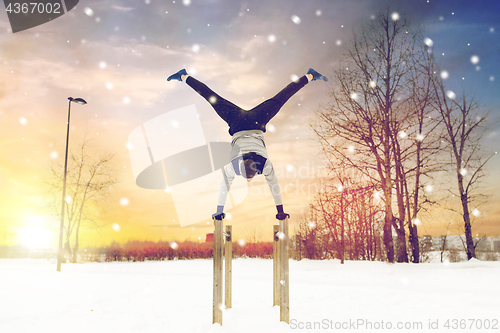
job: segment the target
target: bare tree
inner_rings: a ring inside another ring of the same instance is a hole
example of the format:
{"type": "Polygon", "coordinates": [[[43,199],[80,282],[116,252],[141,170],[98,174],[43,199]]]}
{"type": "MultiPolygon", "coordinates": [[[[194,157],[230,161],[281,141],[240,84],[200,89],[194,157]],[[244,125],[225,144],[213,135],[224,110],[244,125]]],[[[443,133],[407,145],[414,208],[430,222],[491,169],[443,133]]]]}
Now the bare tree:
{"type": "Polygon", "coordinates": [[[432,147],[437,141],[426,139],[437,125],[427,123],[427,115],[432,109],[428,104],[431,84],[428,75],[430,59],[421,33],[413,28],[404,16],[394,20],[389,10],[378,14],[374,20],[353,37],[352,45],[346,48],[346,52],[339,67],[333,74],[337,85],[331,91],[331,104],[317,113],[317,122],[311,126],[319,139],[324,153],[332,159],[343,159],[346,165],[356,169],[369,178],[381,189],[385,215],[384,220],[384,244],[388,261],[393,262],[395,258],[392,230],[397,234],[397,262],[408,262],[406,243],[406,225],[410,228],[413,260],[418,262],[418,239],[416,227],[413,223],[421,206],[420,197],[420,177],[425,173],[430,173],[431,169],[422,167],[428,164],[431,154],[426,154],[437,147],[432,147]],[[410,177],[416,177],[414,190],[407,188],[410,177]]]}
{"type": "Polygon", "coordinates": [[[315,231],[320,242],[319,247],[323,247],[326,252],[339,259],[343,263],[344,259],[355,260],[373,260],[377,257],[380,235],[378,224],[381,210],[379,205],[375,201],[375,186],[355,168],[348,168],[338,160],[336,165],[332,165],[331,168],[334,178],[323,184],[322,190],[315,197],[314,202],[311,206],[311,217],[314,222],[315,231]]]}
{"type": "MultiPolygon", "coordinates": [[[[96,218],[96,214],[100,204],[104,203],[109,191],[113,185],[117,183],[116,175],[112,165],[112,159],[114,154],[107,153],[93,157],[89,153],[89,144],[90,140],[84,139],[82,143],[78,146],[78,151],[70,155],[68,171],[67,172],[67,195],[65,201],[66,214],[65,212],[64,233],[65,237],[64,248],[67,257],[71,258],[72,262],[76,264],[79,247],[79,234],[82,224],[85,223],[94,227],[99,227],[99,223],[96,218]],[[74,234],[73,248],[71,249],[71,239],[74,234]]],[[[60,165],[52,164],[50,167],[50,178],[48,182],[54,195],[54,199],[51,204],[60,218],[60,202],[57,198],[58,194],[62,187],[63,176],[63,170],[60,165]]]]}
{"type": "Polygon", "coordinates": [[[470,208],[472,201],[485,196],[476,191],[479,186],[479,180],[486,175],[485,170],[485,165],[495,154],[487,154],[482,145],[482,137],[486,129],[485,124],[488,115],[481,115],[478,111],[479,106],[474,96],[467,96],[464,92],[459,100],[452,91],[447,91],[442,80],[438,75],[434,75],[433,86],[436,94],[435,103],[436,108],[439,112],[445,131],[443,139],[446,143],[446,150],[451,158],[449,164],[457,181],[458,198],[460,198],[461,212],[463,218],[465,238],[465,246],[468,260],[475,257],[475,247],[472,235],[471,212],[470,208]]]}

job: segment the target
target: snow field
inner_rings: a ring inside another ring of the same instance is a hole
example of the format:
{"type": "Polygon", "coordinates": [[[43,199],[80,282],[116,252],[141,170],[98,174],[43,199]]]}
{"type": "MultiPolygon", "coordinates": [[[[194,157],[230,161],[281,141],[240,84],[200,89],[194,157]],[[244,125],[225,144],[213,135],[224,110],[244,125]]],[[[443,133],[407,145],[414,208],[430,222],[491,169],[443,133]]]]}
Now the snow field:
{"type": "MultiPolygon", "coordinates": [[[[347,261],[343,266],[337,260],[321,261],[303,260],[299,262],[290,260],[290,325],[279,322],[279,307],[272,307],[272,260],[260,259],[233,259],[233,309],[223,310],[223,326],[212,325],[212,260],[199,260],[64,264],[60,273],[56,271],[55,261],[24,259],[0,259],[0,332],[110,332],[287,332],[294,331],[317,332],[349,331],[368,332],[449,332],[454,330],[443,327],[447,319],[500,320],[500,263],[479,261],[445,264],[390,264],[378,262],[347,261]],[[421,323],[421,328],[397,330],[395,324],[421,323]],[[371,321],[373,328],[361,325],[353,328],[352,323],[371,321]],[[438,329],[428,329],[429,320],[440,323],[438,329]],[[381,322],[394,324],[393,329],[380,328],[381,322]],[[335,329],[335,325],[344,325],[346,329],[335,329]],[[305,329],[316,322],[316,329],[305,329]]],[[[485,330],[471,329],[467,320],[467,328],[455,330],[461,332],[479,332],[485,330]]]]}

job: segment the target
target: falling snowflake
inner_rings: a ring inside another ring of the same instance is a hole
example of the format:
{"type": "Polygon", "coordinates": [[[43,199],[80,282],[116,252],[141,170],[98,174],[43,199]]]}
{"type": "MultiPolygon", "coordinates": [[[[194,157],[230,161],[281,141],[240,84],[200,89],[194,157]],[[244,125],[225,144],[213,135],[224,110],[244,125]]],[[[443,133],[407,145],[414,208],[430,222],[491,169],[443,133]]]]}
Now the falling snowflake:
{"type": "Polygon", "coordinates": [[[229,213],[225,213],[225,219],[227,220],[231,220],[233,216],[231,216],[233,215],[229,213]]]}
{"type": "Polygon", "coordinates": [[[130,142],[127,142],[126,144],[126,148],[129,150],[133,150],[134,149],[134,145],[130,142]]]}
{"type": "Polygon", "coordinates": [[[399,133],[398,131],[398,136],[403,139],[407,137],[407,133],[404,131],[400,131],[399,133]]]}
{"type": "Polygon", "coordinates": [[[464,168],[463,167],[460,171],[460,173],[463,177],[464,176],[467,174],[467,170],[464,168]]]}
{"type": "Polygon", "coordinates": [[[105,85],[108,90],[113,90],[114,86],[113,83],[109,82],[105,82],[107,83],[105,85]]]}
{"type": "Polygon", "coordinates": [[[391,15],[391,19],[394,21],[398,21],[400,17],[399,13],[395,12],[394,11],[391,15]]]}
{"type": "Polygon", "coordinates": [[[286,166],[286,170],[289,172],[293,172],[295,168],[293,165],[287,164],[286,166]]]}
{"type": "Polygon", "coordinates": [[[351,93],[350,98],[354,100],[356,100],[358,98],[358,94],[356,93],[351,93]]]}
{"type": "Polygon", "coordinates": [[[369,86],[372,88],[375,88],[377,85],[376,81],[372,80],[369,82],[369,86]]]}
{"type": "Polygon", "coordinates": [[[268,41],[272,43],[276,41],[276,39],[275,35],[272,34],[268,36],[268,41]]]}
{"type": "Polygon", "coordinates": [[[492,82],[496,79],[495,78],[494,76],[490,76],[489,80],[492,82]]]}
{"type": "Polygon", "coordinates": [[[175,250],[178,248],[178,244],[176,242],[172,241],[171,243],[170,241],[170,247],[175,250]]]}
{"type": "Polygon", "coordinates": [[[296,15],[294,15],[291,17],[292,21],[296,24],[300,24],[301,23],[301,19],[296,15]]]}
{"type": "Polygon", "coordinates": [[[277,235],[280,240],[284,240],[285,238],[285,234],[282,232],[278,232],[277,235]]]}
{"type": "Polygon", "coordinates": [[[94,11],[91,8],[87,7],[84,10],[85,14],[89,16],[93,16],[94,15],[94,11]]]}
{"type": "Polygon", "coordinates": [[[171,193],[171,188],[170,187],[166,187],[165,192],[167,193],[171,193]]]}
{"type": "Polygon", "coordinates": [[[194,44],[191,49],[192,49],[193,52],[198,53],[200,50],[200,46],[198,44],[194,44]]]}
{"type": "Polygon", "coordinates": [[[292,74],[290,77],[290,78],[293,82],[297,82],[299,81],[299,77],[295,74],[292,74]]]}
{"type": "Polygon", "coordinates": [[[496,32],[495,31],[495,28],[494,27],[490,27],[489,31],[492,33],[496,32]]]}
{"type": "Polygon", "coordinates": [[[479,217],[480,215],[480,211],[477,209],[473,209],[472,211],[472,215],[476,216],[474,217],[479,217]]]}
{"type": "Polygon", "coordinates": [[[215,104],[217,101],[217,97],[215,96],[211,96],[209,97],[209,101],[211,104],[215,104]]]}
{"type": "Polygon", "coordinates": [[[183,0],[183,5],[188,6],[191,4],[191,0],[183,0]]]}
{"type": "Polygon", "coordinates": [[[105,61],[101,61],[100,63],[99,61],[99,66],[101,69],[105,69],[107,66],[106,62],[105,61]]]}
{"type": "Polygon", "coordinates": [[[311,228],[311,229],[316,227],[316,223],[314,221],[310,221],[308,224],[309,228],[311,228]]]}
{"type": "Polygon", "coordinates": [[[341,46],[342,42],[340,39],[336,41],[336,45],[339,46],[341,46]]]}
{"type": "Polygon", "coordinates": [[[73,203],[72,202],[72,198],[70,196],[66,196],[65,198],[65,202],[69,204],[73,203]]]}
{"type": "Polygon", "coordinates": [[[117,223],[113,223],[112,225],[113,231],[114,229],[117,233],[118,232],[122,229],[121,228],[117,223]]]}
{"type": "Polygon", "coordinates": [[[440,75],[442,79],[447,79],[449,77],[449,73],[447,71],[443,70],[444,71],[441,71],[440,75]]]}
{"type": "Polygon", "coordinates": [[[418,135],[417,133],[416,139],[419,141],[423,141],[424,137],[424,135],[420,133],[418,135]]]}
{"type": "Polygon", "coordinates": [[[125,104],[130,104],[131,100],[129,97],[124,97],[123,102],[125,104]]]}
{"type": "Polygon", "coordinates": [[[268,124],[267,129],[270,131],[268,132],[274,133],[276,130],[275,126],[271,124],[268,124]]]}
{"type": "Polygon", "coordinates": [[[354,153],[355,152],[354,145],[353,147],[352,145],[348,147],[348,152],[350,153],[354,153]]]}
{"type": "Polygon", "coordinates": [[[429,193],[433,191],[433,186],[431,185],[426,185],[424,189],[426,191],[424,192],[429,192],[429,193]]]}
{"type": "Polygon", "coordinates": [[[479,63],[479,59],[480,60],[478,56],[477,55],[473,55],[470,59],[470,60],[472,64],[476,64],[479,63]]]}
{"type": "Polygon", "coordinates": [[[244,245],[245,247],[246,241],[244,239],[240,239],[238,242],[239,246],[243,247],[244,245]]]}
{"type": "Polygon", "coordinates": [[[52,153],[51,151],[50,157],[53,159],[57,159],[58,157],[58,153],[57,151],[53,151],[52,153]]]}
{"type": "Polygon", "coordinates": [[[453,91],[449,90],[446,93],[447,97],[453,100],[454,99],[456,98],[456,94],[453,91]]]}
{"type": "Polygon", "coordinates": [[[322,11],[321,10],[317,10],[316,12],[316,16],[321,16],[322,15],[322,11]]]}
{"type": "Polygon", "coordinates": [[[418,226],[421,225],[421,221],[417,218],[414,218],[412,221],[414,225],[418,226]]]}
{"type": "Polygon", "coordinates": [[[433,45],[433,41],[429,38],[428,37],[424,39],[424,43],[429,47],[432,47],[433,45]]]}
{"type": "Polygon", "coordinates": [[[180,123],[176,120],[172,120],[171,122],[171,126],[174,128],[178,128],[180,125],[180,123]]]}
{"type": "Polygon", "coordinates": [[[20,116],[19,121],[22,125],[27,125],[28,122],[26,118],[22,117],[21,118],[20,116]]]}

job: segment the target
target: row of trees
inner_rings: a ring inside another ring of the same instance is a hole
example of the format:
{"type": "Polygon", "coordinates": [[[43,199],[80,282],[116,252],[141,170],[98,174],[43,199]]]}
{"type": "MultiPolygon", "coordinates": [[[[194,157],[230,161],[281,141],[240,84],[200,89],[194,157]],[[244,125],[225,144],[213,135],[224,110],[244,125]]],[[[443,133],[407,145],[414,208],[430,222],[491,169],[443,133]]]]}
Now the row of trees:
{"type": "Polygon", "coordinates": [[[485,154],[481,146],[486,116],[478,113],[478,105],[474,97],[464,94],[459,98],[446,87],[444,80],[448,77],[448,73],[441,71],[432,53],[432,41],[412,26],[404,16],[393,15],[389,10],[379,14],[369,24],[354,35],[334,73],[335,84],[330,93],[329,104],[318,111],[311,127],[319,141],[332,173],[330,183],[338,185],[336,189],[327,188],[318,195],[312,206],[316,223],[325,223],[332,243],[338,242],[339,238],[346,237],[348,246],[355,249],[349,255],[371,259],[380,249],[372,239],[381,232],[386,258],[389,262],[419,262],[418,216],[432,202],[423,190],[425,185],[446,174],[455,179],[455,186],[447,189],[459,198],[469,259],[475,256],[471,227],[471,201],[476,199],[474,191],[476,183],[484,174],[484,166],[493,155],[485,154]]]}
{"type": "MultiPolygon", "coordinates": [[[[82,261],[135,261],[153,260],[157,261],[170,260],[205,259],[212,258],[213,254],[213,243],[202,243],[187,241],[178,243],[161,241],[157,242],[145,241],[130,241],[123,245],[113,242],[109,247],[103,248],[89,248],[85,249],[82,261]]],[[[241,244],[237,242],[233,244],[233,258],[272,258],[273,244],[270,242],[261,242],[241,244]]]]}

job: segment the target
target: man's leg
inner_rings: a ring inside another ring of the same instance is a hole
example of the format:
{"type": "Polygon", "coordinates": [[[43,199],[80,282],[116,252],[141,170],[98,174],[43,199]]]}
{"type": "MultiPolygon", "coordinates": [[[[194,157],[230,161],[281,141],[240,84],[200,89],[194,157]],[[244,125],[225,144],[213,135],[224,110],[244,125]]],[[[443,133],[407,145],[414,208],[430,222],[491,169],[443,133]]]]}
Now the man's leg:
{"type": "Polygon", "coordinates": [[[253,116],[254,119],[258,119],[259,123],[264,125],[268,123],[279,111],[284,104],[296,93],[309,82],[308,78],[304,75],[296,82],[292,82],[279,92],[273,97],[263,102],[248,112],[253,112],[257,113],[253,116]]]}
{"type": "Polygon", "coordinates": [[[209,102],[220,117],[229,124],[232,118],[238,115],[241,108],[218,95],[205,84],[197,80],[191,76],[188,76],[185,82],[203,97],[209,102]]]}

